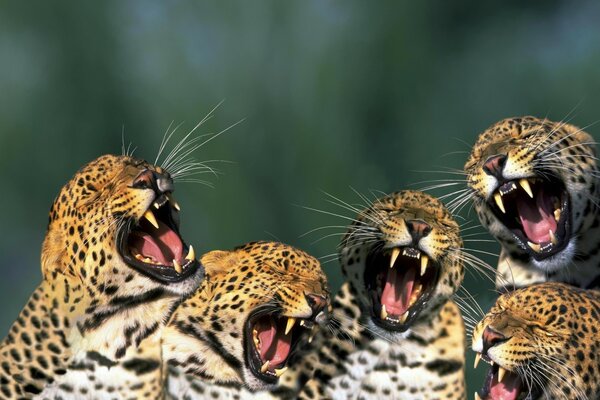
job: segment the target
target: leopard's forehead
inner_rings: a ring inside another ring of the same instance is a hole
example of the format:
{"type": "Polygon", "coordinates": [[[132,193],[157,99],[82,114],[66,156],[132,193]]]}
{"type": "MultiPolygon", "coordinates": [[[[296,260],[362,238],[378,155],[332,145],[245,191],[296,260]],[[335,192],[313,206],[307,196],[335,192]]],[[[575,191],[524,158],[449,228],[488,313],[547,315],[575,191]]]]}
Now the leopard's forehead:
{"type": "Polygon", "coordinates": [[[312,277],[320,279],[325,277],[318,260],[307,253],[290,245],[276,242],[252,242],[233,249],[235,252],[239,253],[243,260],[242,262],[252,267],[263,266],[282,273],[295,274],[306,277],[312,277]]]}
{"type": "MultiPolygon", "coordinates": [[[[372,206],[365,211],[366,214],[384,217],[391,215],[397,215],[404,219],[422,219],[428,222],[442,223],[452,227],[458,229],[458,225],[451,214],[440,200],[424,192],[411,190],[402,190],[404,191],[395,192],[375,201],[372,206]]],[[[366,220],[359,213],[359,219],[366,220]]]]}

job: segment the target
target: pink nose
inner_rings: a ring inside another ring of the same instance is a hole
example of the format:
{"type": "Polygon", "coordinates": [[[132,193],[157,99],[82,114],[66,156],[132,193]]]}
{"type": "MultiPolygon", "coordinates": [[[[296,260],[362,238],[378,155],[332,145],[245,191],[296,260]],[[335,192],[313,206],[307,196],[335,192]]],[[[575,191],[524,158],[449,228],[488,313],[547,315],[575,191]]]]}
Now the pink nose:
{"type": "Polygon", "coordinates": [[[321,311],[327,306],[327,300],[324,296],[313,294],[306,294],[305,296],[309,305],[313,311],[314,316],[315,315],[317,314],[321,311]]]}
{"type": "Polygon", "coordinates": [[[488,158],[485,162],[483,166],[483,170],[489,175],[493,176],[501,180],[504,166],[506,165],[507,156],[503,154],[495,155],[488,158]]]}
{"type": "Polygon", "coordinates": [[[415,245],[423,238],[427,236],[431,231],[431,226],[424,221],[419,219],[413,220],[406,220],[406,224],[415,245]]]}
{"type": "Polygon", "coordinates": [[[482,335],[483,345],[483,354],[487,353],[488,349],[509,339],[503,334],[499,332],[492,327],[488,325],[484,330],[482,335]]]}

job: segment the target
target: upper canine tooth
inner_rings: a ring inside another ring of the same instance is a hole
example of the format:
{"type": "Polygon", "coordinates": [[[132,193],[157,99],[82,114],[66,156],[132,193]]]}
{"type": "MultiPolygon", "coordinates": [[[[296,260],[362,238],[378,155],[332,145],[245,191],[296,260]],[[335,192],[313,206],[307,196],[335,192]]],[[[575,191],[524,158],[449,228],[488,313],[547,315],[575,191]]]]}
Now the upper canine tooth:
{"type": "Polygon", "coordinates": [[[144,214],[143,217],[147,219],[156,229],[159,229],[159,226],[157,221],[152,211],[151,210],[147,210],[144,214]]]}
{"type": "Polygon", "coordinates": [[[277,377],[279,377],[285,373],[287,371],[288,367],[284,367],[280,369],[275,369],[274,371],[277,377]]]}
{"type": "Polygon", "coordinates": [[[476,353],[475,357],[474,364],[473,368],[476,369],[481,359],[481,355],[480,353],[476,353]]]}
{"type": "Polygon", "coordinates": [[[500,193],[496,193],[495,195],[494,193],[494,199],[499,209],[504,213],[506,213],[506,211],[503,203],[501,194],[500,193]]]}
{"type": "Polygon", "coordinates": [[[172,194],[167,194],[167,197],[169,201],[172,205],[177,211],[180,211],[180,207],[176,200],[174,198],[172,194]]]}
{"type": "Polygon", "coordinates": [[[173,259],[173,264],[174,268],[178,274],[182,272],[182,266],[176,261],[178,260],[173,259]]]}
{"type": "Polygon", "coordinates": [[[189,249],[187,256],[184,258],[187,260],[194,260],[195,258],[195,252],[192,245],[191,246],[190,244],[189,249]]]}
{"type": "Polygon", "coordinates": [[[475,392],[474,397],[475,400],[481,400],[481,398],[479,394],[477,393],[479,392],[475,392]]]}
{"type": "Polygon", "coordinates": [[[519,182],[520,185],[523,189],[529,196],[530,198],[534,198],[533,193],[528,180],[524,178],[522,179],[520,179],[519,182]]]}
{"type": "Polygon", "coordinates": [[[500,367],[499,366],[498,373],[498,382],[502,382],[503,379],[505,375],[506,371],[504,368],[500,367]]]}
{"type": "Polygon", "coordinates": [[[388,315],[385,304],[382,304],[380,315],[380,317],[383,321],[384,320],[388,317],[388,315]]]}
{"type": "Polygon", "coordinates": [[[559,221],[561,216],[561,212],[560,208],[556,208],[558,209],[555,209],[554,213],[554,217],[557,223],[559,221]]]}
{"type": "Polygon", "coordinates": [[[290,332],[294,325],[296,321],[296,318],[292,317],[288,317],[288,318],[285,330],[285,335],[288,335],[289,331],[290,332]]]}
{"type": "Polygon", "coordinates": [[[421,259],[421,263],[420,276],[423,276],[425,273],[428,266],[428,262],[429,260],[427,255],[426,254],[422,254],[421,259]]]}
{"type": "Polygon", "coordinates": [[[552,244],[555,245],[559,242],[558,241],[553,231],[551,230],[549,230],[549,234],[552,244]]]}
{"type": "Polygon", "coordinates": [[[527,243],[530,248],[536,252],[538,252],[538,254],[541,250],[541,246],[539,244],[533,243],[528,241],[527,243]]]}
{"type": "Polygon", "coordinates": [[[261,371],[262,373],[266,373],[269,367],[269,365],[270,361],[268,359],[261,367],[261,371]]]}
{"type": "Polygon", "coordinates": [[[400,249],[398,248],[393,248],[390,260],[390,268],[393,268],[395,262],[400,253],[400,249]]]}

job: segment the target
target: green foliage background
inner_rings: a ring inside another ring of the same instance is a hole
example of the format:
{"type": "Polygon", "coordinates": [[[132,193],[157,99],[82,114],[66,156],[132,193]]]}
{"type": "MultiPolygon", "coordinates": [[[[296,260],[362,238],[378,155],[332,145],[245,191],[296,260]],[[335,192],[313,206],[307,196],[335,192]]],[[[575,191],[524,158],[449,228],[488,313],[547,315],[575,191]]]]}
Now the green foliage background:
{"type": "MultiPolygon", "coordinates": [[[[179,132],[189,131],[216,103],[226,100],[200,132],[217,132],[244,118],[244,122],[197,151],[198,160],[231,160],[215,166],[224,173],[218,178],[206,176],[216,188],[182,183],[175,192],[183,209],[183,234],[200,251],[228,248],[252,240],[277,238],[321,257],[335,252],[337,229],[300,236],[314,228],[347,223],[344,219],[303,209],[303,205],[349,216],[348,212],[327,202],[324,191],[352,203],[362,202],[350,187],[371,197],[371,191],[389,192],[409,187],[424,188],[427,180],[461,178],[447,174],[426,172],[461,167],[477,134],[496,120],[513,115],[532,114],[557,120],[568,119],[598,137],[600,73],[600,3],[592,1],[437,1],[177,1],[137,1],[86,2],[42,1],[0,3],[0,227],[0,298],[2,302],[0,329],[4,334],[40,279],[39,251],[46,227],[47,210],[62,184],[83,164],[104,153],[121,152],[121,133],[137,147],[136,155],[153,160],[168,124],[184,122],[179,132]]],[[[469,273],[466,286],[486,310],[494,295],[487,280],[469,273]]],[[[324,264],[334,286],[339,287],[340,278],[336,261],[324,264]]],[[[496,243],[468,242],[470,248],[497,253],[496,243]]],[[[470,393],[481,384],[481,376],[469,369],[470,393]]],[[[472,225],[474,216],[463,210],[464,223],[472,225]]],[[[433,192],[440,195],[461,187],[457,186],[433,192]]],[[[494,256],[476,253],[493,265],[494,256]]],[[[488,239],[484,232],[472,239],[488,239]]]]}

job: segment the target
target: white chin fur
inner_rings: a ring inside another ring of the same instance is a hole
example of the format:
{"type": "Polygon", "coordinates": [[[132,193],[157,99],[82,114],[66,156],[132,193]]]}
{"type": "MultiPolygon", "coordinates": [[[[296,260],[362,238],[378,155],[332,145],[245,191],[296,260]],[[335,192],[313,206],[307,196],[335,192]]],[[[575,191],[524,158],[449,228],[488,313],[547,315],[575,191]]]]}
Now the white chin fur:
{"type": "Polygon", "coordinates": [[[275,385],[268,384],[259,379],[248,369],[244,368],[243,372],[244,380],[244,386],[249,390],[253,392],[256,391],[272,390],[277,386],[275,385]]]}
{"type": "Polygon", "coordinates": [[[406,338],[410,333],[410,328],[403,332],[389,331],[384,329],[373,322],[372,318],[369,317],[368,322],[368,329],[373,336],[377,339],[382,339],[389,342],[396,343],[406,338]]]}
{"type": "Polygon", "coordinates": [[[204,269],[199,267],[195,274],[191,276],[187,279],[181,282],[173,284],[166,285],[165,287],[167,291],[173,294],[182,296],[186,296],[190,295],[196,291],[202,281],[204,277],[204,269]]]}
{"type": "Polygon", "coordinates": [[[535,267],[543,271],[548,272],[554,272],[565,268],[570,265],[575,254],[576,244],[576,239],[572,237],[568,244],[563,250],[551,257],[540,261],[538,261],[532,258],[532,262],[535,267]]]}

